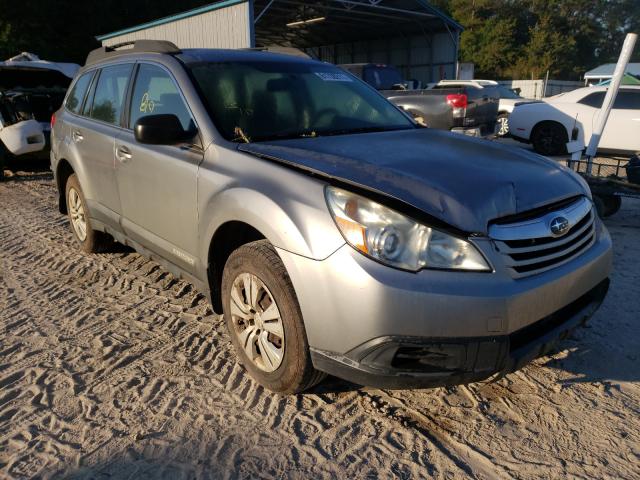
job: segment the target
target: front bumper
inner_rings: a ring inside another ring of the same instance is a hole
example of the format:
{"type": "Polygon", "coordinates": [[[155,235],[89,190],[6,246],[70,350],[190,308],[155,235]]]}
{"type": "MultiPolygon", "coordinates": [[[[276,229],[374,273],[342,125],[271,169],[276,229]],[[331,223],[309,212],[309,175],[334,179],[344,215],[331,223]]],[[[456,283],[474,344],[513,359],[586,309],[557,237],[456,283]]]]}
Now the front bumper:
{"type": "Polygon", "coordinates": [[[410,388],[451,386],[479,381],[497,374],[506,374],[521,368],[534,359],[551,352],[559,341],[569,336],[573,330],[587,321],[599,307],[605,297],[609,284],[608,278],[574,302],[534,324],[512,334],[492,337],[426,339],[418,337],[383,337],[371,340],[345,356],[341,356],[315,349],[310,350],[314,365],[318,369],[354,383],[382,388],[410,388]]]}
{"type": "Polygon", "coordinates": [[[611,240],[605,228],[598,222],[596,241],[590,249],[570,261],[546,272],[519,279],[512,279],[489,238],[474,240],[495,268],[493,273],[456,272],[425,270],[415,273],[401,271],[379,264],[345,245],[325,260],[313,260],[278,249],[295,289],[303,317],[314,364],[318,369],[367,385],[392,386],[434,386],[468,382],[484,378],[497,372],[513,370],[546,351],[550,344],[590,316],[603,299],[611,267],[611,240]],[[444,362],[439,369],[416,372],[395,357],[399,347],[412,349],[403,353],[424,354],[426,364],[437,356],[444,362]],[[541,324],[554,325],[530,341],[515,341],[531,328],[537,329],[541,324]]]}

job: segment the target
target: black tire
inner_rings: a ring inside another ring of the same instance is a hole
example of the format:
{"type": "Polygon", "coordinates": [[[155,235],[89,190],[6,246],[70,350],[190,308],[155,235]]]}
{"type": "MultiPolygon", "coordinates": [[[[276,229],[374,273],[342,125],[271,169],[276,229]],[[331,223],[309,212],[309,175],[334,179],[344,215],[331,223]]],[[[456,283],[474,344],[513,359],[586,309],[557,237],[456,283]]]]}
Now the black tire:
{"type": "Polygon", "coordinates": [[[622,202],[621,197],[614,195],[608,195],[600,197],[603,203],[603,217],[609,217],[613,215],[619,211],[621,207],[622,202]]]}
{"type": "Polygon", "coordinates": [[[504,137],[508,136],[509,132],[509,128],[508,123],[509,114],[504,112],[499,114],[497,118],[497,122],[496,135],[500,137],[504,137]]]}
{"type": "Polygon", "coordinates": [[[531,137],[534,150],[538,153],[546,156],[567,154],[566,145],[568,141],[568,135],[566,129],[560,124],[556,122],[545,121],[538,124],[534,127],[531,137]]]}
{"type": "Polygon", "coordinates": [[[95,253],[105,251],[112,242],[111,237],[103,232],[97,231],[92,228],[91,220],[88,214],[88,209],[86,201],[79,182],[76,175],[72,174],[67,180],[65,188],[65,198],[69,215],[70,227],[74,237],[80,245],[81,250],[87,253],[95,253]],[[83,240],[76,231],[72,217],[72,210],[70,204],[70,195],[73,189],[78,194],[83,210],[85,213],[84,217],[86,225],[86,236],[83,240]]]}
{"type": "Polygon", "coordinates": [[[271,391],[284,394],[299,393],[312,387],[324,378],[325,374],[313,368],[301,313],[295,292],[288,274],[281,260],[272,245],[267,240],[260,240],[241,246],[233,252],[225,264],[222,281],[222,294],[224,318],[235,349],[240,362],[257,382],[271,391]],[[261,369],[249,358],[240,342],[238,331],[240,327],[235,324],[231,312],[231,291],[235,280],[242,274],[254,275],[267,287],[274,300],[279,311],[284,333],[284,352],[281,363],[275,371],[267,372],[261,369]]]}

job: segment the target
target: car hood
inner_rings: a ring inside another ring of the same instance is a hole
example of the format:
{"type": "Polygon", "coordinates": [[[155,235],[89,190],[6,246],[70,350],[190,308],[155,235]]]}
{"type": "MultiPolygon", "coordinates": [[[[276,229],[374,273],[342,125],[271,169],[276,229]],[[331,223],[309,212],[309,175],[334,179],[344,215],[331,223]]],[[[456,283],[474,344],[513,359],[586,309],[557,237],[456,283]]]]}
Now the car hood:
{"type": "Polygon", "coordinates": [[[310,138],[241,144],[239,150],[357,186],[397,199],[465,232],[486,234],[491,219],[517,214],[577,195],[588,194],[588,188],[581,178],[553,161],[527,151],[493,142],[431,129],[412,129],[399,131],[310,138]]]}

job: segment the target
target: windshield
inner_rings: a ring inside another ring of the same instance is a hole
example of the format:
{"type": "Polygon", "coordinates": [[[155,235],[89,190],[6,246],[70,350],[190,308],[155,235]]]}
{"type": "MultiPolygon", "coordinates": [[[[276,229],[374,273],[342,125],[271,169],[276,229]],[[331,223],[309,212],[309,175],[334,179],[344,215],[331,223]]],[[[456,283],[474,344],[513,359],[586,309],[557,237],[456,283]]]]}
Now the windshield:
{"type": "Polygon", "coordinates": [[[238,142],[252,142],[283,138],[309,137],[402,129],[416,128],[415,124],[394,106],[372,89],[346,72],[331,65],[297,62],[244,61],[240,62],[205,63],[192,66],[191,70],[217,127],[226,139],[238,142]]]}
{"type": "Polygon", "coordinates": [[[522,98],[512,90],[507,88],[507,87],[500,85],[498,87],[500,98],[509,99],[518,99],[522,98]]]}

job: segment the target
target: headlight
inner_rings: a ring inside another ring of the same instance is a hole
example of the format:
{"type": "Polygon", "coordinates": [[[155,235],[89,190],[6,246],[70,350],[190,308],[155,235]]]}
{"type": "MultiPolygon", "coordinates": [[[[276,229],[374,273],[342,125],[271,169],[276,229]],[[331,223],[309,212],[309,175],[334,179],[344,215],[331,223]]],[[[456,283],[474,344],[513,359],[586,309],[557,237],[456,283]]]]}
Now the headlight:
{"type": "Polygon", "coordinates": [[[492,270],[476,247],[469,242],[419,223],[395,211],[361,196],[333,187],[326,187],[327,203],[337,225],[347,243],[362,253],[390,266],[415,271],[425,268],[488,271],[492,270]]]}

